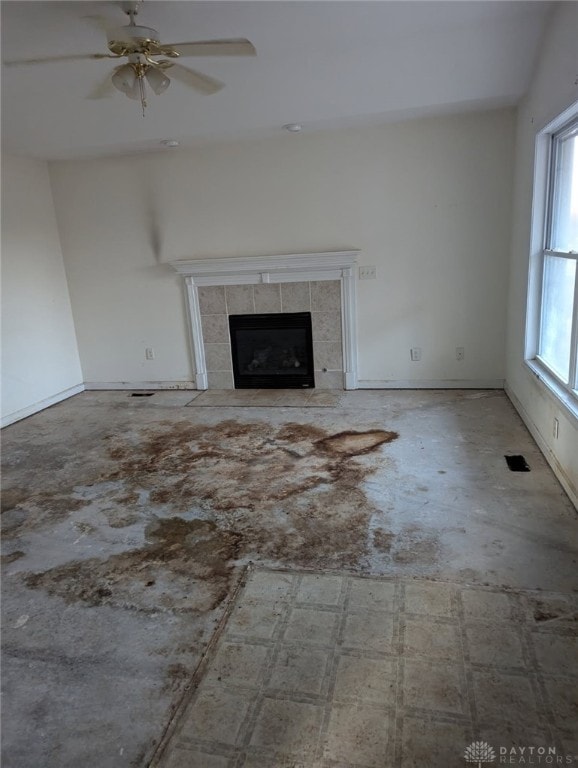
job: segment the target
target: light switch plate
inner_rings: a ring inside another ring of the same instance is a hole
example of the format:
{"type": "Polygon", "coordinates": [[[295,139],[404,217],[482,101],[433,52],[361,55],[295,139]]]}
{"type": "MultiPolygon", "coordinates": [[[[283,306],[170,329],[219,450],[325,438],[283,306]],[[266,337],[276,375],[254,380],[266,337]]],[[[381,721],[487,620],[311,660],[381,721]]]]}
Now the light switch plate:
{"type": "Polygon", "coordinates": [[[376,266],[359,266],[359,279],[361,280],[376,279],[376,266]]]}

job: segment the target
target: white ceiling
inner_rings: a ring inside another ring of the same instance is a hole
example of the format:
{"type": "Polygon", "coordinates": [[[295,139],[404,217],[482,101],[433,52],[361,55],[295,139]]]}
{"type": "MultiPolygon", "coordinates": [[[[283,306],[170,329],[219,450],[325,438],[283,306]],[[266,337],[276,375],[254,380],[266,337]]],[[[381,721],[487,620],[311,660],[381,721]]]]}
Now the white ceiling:
{"type": "MultiPolygon", "coordinates": [[[[118,93],[105,101],[85,98],[116,64],[106,60],[2,68],[2,136],[5,151],[52,159],[157,149],[162,138],[178,139],[185,146],[208,140],[273,135],[286,123],[301,122],[305,131],[516,103],[527,88],[541,37],[552,3],[515,1],[461,2],[367,2],[363,0],[307,2],[215,2],[147,0],[140,7],[138,23],[158,29],[163,44],[203,39],[248,37],[258,50],[256,58],[194,58],[181,62],[226,82],[226,88],[214,95],[201,95],[174,81],[162,95],[151,95],[145,119],[137,103],[118,93]]],[[[104,15],[115,25],[127,22],[117,2],[23,2],[2,2],[2,60],[79,53],[106,52],[106,36],[87,15],[104,15]]]]}

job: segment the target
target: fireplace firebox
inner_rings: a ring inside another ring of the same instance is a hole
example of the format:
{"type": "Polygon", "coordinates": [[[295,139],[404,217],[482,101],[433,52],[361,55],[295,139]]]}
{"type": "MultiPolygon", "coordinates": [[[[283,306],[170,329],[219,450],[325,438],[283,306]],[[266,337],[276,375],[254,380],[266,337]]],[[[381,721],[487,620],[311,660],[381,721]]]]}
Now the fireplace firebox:
{"type": "Polygon", "coordinates": [[[314,375],[311,312],[293,313],[241,315],[229,315],[229,323],[235,388],[311,388],[315,386],[314,375]]]}

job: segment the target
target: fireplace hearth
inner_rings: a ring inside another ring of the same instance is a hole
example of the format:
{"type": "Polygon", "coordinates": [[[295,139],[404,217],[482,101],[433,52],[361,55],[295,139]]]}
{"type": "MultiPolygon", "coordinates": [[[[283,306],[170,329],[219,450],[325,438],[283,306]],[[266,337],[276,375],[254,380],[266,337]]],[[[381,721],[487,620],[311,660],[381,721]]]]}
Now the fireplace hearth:
{"type": "Polygon", "coordinates": [[[311,312],[306,312],[294,313],[257,314],[247,315],[229,315],[229,323],[235,388],[311,388],[315,386],[314,374],[311,312]]]}

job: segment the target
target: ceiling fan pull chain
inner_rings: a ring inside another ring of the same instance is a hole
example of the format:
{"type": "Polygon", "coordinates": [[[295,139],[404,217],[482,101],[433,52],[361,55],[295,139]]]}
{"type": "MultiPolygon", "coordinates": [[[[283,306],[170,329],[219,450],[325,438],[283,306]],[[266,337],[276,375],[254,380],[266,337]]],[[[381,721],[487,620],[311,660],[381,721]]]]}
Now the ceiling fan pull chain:
{"type": "Polygon", "coordinates": [[[146,96],[146,91],[144,79],[144,72],[142,69],[139,74],[139,86],[143,119],[145,116],[145,110],[147,105],[146,96]]]}

